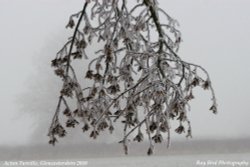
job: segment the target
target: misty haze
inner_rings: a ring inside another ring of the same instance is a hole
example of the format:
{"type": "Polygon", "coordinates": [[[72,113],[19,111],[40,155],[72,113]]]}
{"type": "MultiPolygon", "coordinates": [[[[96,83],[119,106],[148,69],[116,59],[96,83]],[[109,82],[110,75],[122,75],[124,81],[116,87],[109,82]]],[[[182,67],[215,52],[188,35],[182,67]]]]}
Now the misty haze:
{"type": "MultiPolygon", "coordinates": [[[[250,90],[249,86],[250,80],[249,54],[250,50],[250,1],[244,0],[198,0],[184,1],[158,0],[159,6],[178,22],[182,40],[178,53],[181,59],[202,66],[208,71],[216,96],[218,107],[218,113],[214,114],[209,110],[213,101],[210,90],[204,90],[200,87],[195,88],[193,92],[195,99],[189,103],[191,108],[187,113],[188,118],[191,122],[192,130],[192,138],[186,138],[188,126],[185,133],[178,134],[176,130],[179,126],[178,121],[171,122],[170,129],[171,138],[170,147],[167,149],[167,134],[162,135],[164,139],[162,143],[154,145],[154,153],[150,156],[146,155],[150,144],[144,131],[144,141],[140,143],[133,141],[135,133],[130,137],[131,141],[128,145],[129,153],[125,156],[123,144],[117,142],[123,141],[123,124],[118,124],[111,135],[108,130],[102,132],[95,140],[89,137],[91,130],[82,134],[82,124],[73,128],[66,128],[66,137],[58,138],[58,142],[53,146],[48,143],[49,139],[48,134],[52,119],[56,109],[62,85],[62,79],[55,75],[55,68],[51,67],[51,62],[70,36],[72,36],[74,29],[65,28],[71,15],[81,10],[85,1],[77,0],[73,1],[59,0],[25,0],[21,1],[15,0],[0,0],[0,18],[1,22],[0,41],[1,71],[0,96],[1,106],[0,129],[0,165],[6,166],[5,162],[16,161],[87,161],[88,164],[82,166],[135,166],[148,167],[154,166],[158,167],[169,166],[202,166],[203,162],[207,167],[209,161],[218,163],[209,166],[233,166],[232,162],[239,162],[238,166],[250,166],[250,133],[249,128],[250,114],[249,110],[250,90]]],[[[80,59],[72,63],[83,87],[92,86],[92,82],[84,77],[89,64],[92,59],[96,50],[103,48],[103,42],[91,44],[86,50],[86,55],[91,55],[88,60],[80,59]]],[[[75,106],[75,98],[69,98],[68,102],[70,107],[75,106]]],[[[133,6],[135,2],[131,0],[127,0],[129,6],[133,6]]],[[[63,122],[67,122],[63,114],[59,117],[63,122]]],[[[117,122],[121,122],[120,118],[117,122]]]]}

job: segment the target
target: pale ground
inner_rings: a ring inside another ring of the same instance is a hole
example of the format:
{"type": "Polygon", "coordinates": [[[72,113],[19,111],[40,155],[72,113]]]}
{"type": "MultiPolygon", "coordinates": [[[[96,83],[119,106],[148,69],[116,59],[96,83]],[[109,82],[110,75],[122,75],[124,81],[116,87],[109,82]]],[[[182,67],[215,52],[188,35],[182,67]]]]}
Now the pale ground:
{"type": "MultiPolygon", "coordinates": [[[[213,167],[217,166],[226,167],[236,167],[238,166],[243,167],[250,166],[250,153],[240,153],[236,154],[210,154],[188,155],[180,155],[158,156],[129,156],[120,157],[98,158],[75,159],[53,160],[46,160],[46,162],[64,162],[68,161],[77,163],[79,165],[64,165],[67,166],[71,166],[94,167],[189,167],[202,166],[213,167]],[[80,165],[80,163],[85,163],[85,162],[89,163],[86,165],[80,165]],[[231,164],[236,162],[241,164],[231,164]],[[218,164],[212,164],[216,162],[218,164]]],[[[14,166],[29,166],[33,167],[38,166],[45,166],[43,165],[11,165],[14,166]]],[[[44,165],[47,166],[57,166],[55,165],[44,165]]],[[[39,159],[38,163],[42,162],[39,159]]],[[[6,165],[0,165],[3,166],[8,166],[6,165]]]]}
{"type": "Polygon", "coordinates": [[[223,167],[232,166],[231,164],[225,165],[223,163],[223,161],[236,162],[241,162],[245,161],[249,164],[246,166],[250,166],[250,153],[243,153],[239,154],[213,154],[189,155],[185,155],[177,156],[179,155],[161,156],[156,156],[148,157],[144,156],[140,157],[132,157],[106,158],[86,159],[88,162],[88,167],[129,167],[168,167],[166,166],[173,167],[183,167],[204,166],[225,166],[223,167]],[[202,165],[200,164],[204,162],[208,164],[206,165],[202,165]],[[217,165],[211,165],[211,163],[216,163],[217,161],[217,165]]]}
{"type": "Polygon", "coordinates": [[[155,146],[155,152],[153,156],[146,156],[147,143],[142,143],[139,145],[135,144],[130,145],[129,156],[124,155],[121,145],[117,144],[93,144],[57,145],[55,148],[48,145],[35,145],[27,147],[0,147],[0,166],[9,166],[3,163],[12,161],[18,164],[15,165],[8,165],[17,167],[22,166],[26,167],[41,166],[43,167],[48,166],[57,166],[55,165],[40,165],[41,162],[73,162],[79,165],[59,165],[60,167],[67,166],[71,167],[75,166],[88,167],[204,167],[213,167],[217,166],[222,167],[250,167],[250,139],[244,139],[240,140],[211,140],[197,141],[193,140],[184,142],[173,142],[172,146],[168,149],[163,144],[155,146]],[[27,162],[36,162],[38,165],[19,165],[20,161],[27,162]],[[88,165],[80,165],[80,163],[85,163],[88,162],[88,165]]]}

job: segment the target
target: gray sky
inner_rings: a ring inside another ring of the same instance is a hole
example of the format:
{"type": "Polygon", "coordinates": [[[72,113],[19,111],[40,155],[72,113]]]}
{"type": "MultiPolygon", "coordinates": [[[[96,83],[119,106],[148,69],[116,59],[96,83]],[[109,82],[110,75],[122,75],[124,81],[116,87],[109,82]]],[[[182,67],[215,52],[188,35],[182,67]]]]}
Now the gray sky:
{"type": "MultiPolygon", "coordinates": [[[[0,41],[0,54],[1,58],[0,65],[0,74],[1,78],[0,87],[0,101],[1,105],[0,130],[0,145],[11,144],[27,144],[34,136],[34,131],[40,132],[35,134],[37,140],[47,139],[43,133],[46,133],[47,127],[44,127],[50,120],[55,108],[59,89],[61,84],[58,78],[54,77],[53,72],[49,62],[64,43],[71,33],[71,31],[64,28],[71,14],[81,10],[82,4],[82,0],[67,1],[68,0],[0,0],[0,18],[1,22],[0,41]],[[41,124],[43,128],[38,129],[41,124]]],[[[207,109],[211,106],[209,92],[205,92],[198,89],[194,92],[196,98],[192,104],[192,109],[190,113],[193,129],[193,135],[195,139],[210,138],[233,138],[250,137],[249,127],[250,115],[249,105],[250,95],[250,90],[249,86],[250,78],[250,68],[249,64],[250,42],[250,0],[159,0],[160,6],[180,22],[180,27],[183,37],[183,42],[179,54],[183,59],[203,66],[209,71],[217,96],[219,107],[219,111],[218,115],[214,115],[207,109]]],[[[174,134],[172,140],[181,138],[174,134]]]]}

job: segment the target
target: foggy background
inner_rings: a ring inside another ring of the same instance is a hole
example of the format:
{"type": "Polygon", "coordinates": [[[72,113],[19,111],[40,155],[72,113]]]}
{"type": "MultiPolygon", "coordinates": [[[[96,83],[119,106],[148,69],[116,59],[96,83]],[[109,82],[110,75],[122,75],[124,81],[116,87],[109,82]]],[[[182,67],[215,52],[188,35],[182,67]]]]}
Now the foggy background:
{"type": "MultiPolygon", "coordinates": [[[[48,128],[56,107],[61,83],[60,78],[55,76],[53,70],[50,66],[50,62],[72,33],[72,30],[64,29],[70,15],[81,10],[83,4],[82,0],[69,1],[65,0],[0,0],[0,19],[1,23],[0,34],[0,74],[1,78],[0,87],[0,146],[29,146],[33,144],[46,144],[48,140],[47,135],[48,128]]],[[[218,101],[218,114],[214,115],[209,109],[211,105],[210,92],[197,88],[194,94],[195,98],[191,104],[190,118],[193,130],[193,140],[240,140],[245,138],[250,139],[249,123],[250,119],[249,103],[250,99],[250,68],[249,64],[250,60],[250,1],[246,0],[163,0],[158,0],[162,8],[173,17],[179,21],[183,39],[179,53],[180,57],[185,60],[202,66],[208,70],[218,101]]],[[[68,144],[91,142],[86,134],[82,134],[81,129],[68,130],[67,137],[58,142],[68,144]]],[[[96,142],[112,143],[120,140],[121,136],[116,134],[110,137],[104,136],[99,138],[96,142]]],[[[186,141],[185,135],[176,135],[172,126],[172,141],[178,140],[186,141]]]]}

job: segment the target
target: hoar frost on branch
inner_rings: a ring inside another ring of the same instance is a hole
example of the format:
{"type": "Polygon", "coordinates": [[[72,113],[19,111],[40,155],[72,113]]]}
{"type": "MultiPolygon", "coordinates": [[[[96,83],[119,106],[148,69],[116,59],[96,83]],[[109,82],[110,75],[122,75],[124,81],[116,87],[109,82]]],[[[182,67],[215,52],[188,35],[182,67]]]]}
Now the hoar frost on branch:
{"type": "Polygon", "coordinates": [[[66,27],[75,30],[73,35],[58,53],[52,62],[52,66],[55,67],[55,74],[62,78],[63,84],[55,114],[54,114],[48,135],[50,139],[49,143],[53,145],[57,142],[57,137],[64,137],[66,134],[65,126],[59,121],[60,114],[64,114],[67,118],[66,127],[72,128],[81,123],[83,132],[90,131],[90,137],[95,139],[100,135],[101,131],[109,130],[111,134],[117,124],[123,124],[123,131],[124,135],[120,143],[122,143],[126,154],[128,153],[128,145],[131,137],[134,141],[141,142],[144,138],[145,134],[149,140],[149,147],[147,153],[149,155],[153,154],[154,143],[160,143],[164,141],[163,133],[166,133],[166,137],[167,147],[170,143],[170,122],[173,121],[179,122],[179,126],[174,131],[180,134],[185,132],[187,137],[192,137],[190,120],[188,119],[187,112],[190,108],[189,103],[194,97],[192,91],[196,86],[200,86],[206,90],[210,90],[212,98],[212,105],[210,109],[213,113],[217,113],[217,105],[215,96],[208,73],[205,69],[198,65],[184,61],[177,54],[181,40],[181,33],[177,28],[178,22],[161,9],[156,0],[137,0],[137,4],[129,9],[127,0],[86,0],[81,11],[71,16],[66,27]],[[84,83],[79,83],[72,62],[82,58],[88,59],[92,57],[85,52],[86,48],[97,42],[103,43],[103,48],[96,51],[96,57],[91,60],[84,78],[92,80],[92,86],[83,88],[84,83]],[[69,108],[68,98],[74,99],[77,105],[76,109],[69,108]],[[160,22],[160,17],[164,22],[160,22]],[[90,8],[90,12],[86,11],[90,8]]]}

